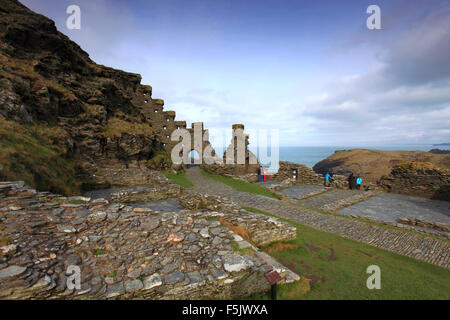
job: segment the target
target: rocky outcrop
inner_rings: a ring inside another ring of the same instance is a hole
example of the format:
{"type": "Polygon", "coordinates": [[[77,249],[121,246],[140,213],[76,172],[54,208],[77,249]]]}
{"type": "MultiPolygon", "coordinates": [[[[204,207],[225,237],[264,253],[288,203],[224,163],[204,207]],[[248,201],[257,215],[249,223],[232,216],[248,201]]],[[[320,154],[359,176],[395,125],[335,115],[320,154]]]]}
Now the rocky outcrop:
{"type": "MultiPolygon", "coordinates": [[[[221,207],[225,212],[205,210],[199,211],[159,212],[100,199],[93,200],[83,197],[66,198],[46,192],[38,192],[19,183],[0,183],[0,299],[207,299],[234,299],[266,291],[271,287],[265,275],[276,270],[282,278],[280,284],[298,281],[300,277],[279,263],[245,239],[245,234],[239,235],[240,228],[226,218],[233,211],[233,219],[251,227],[255,218],[231,204],[222,203],[221,207]],[[80,274],[78,287],[75,274],[80,274]]],[[[286,230],[284,224],[276,219],[270,217],[272,228],[281,228],[280,234],[286,230]]]]}
{"type": "Polygon", "coordinates": [[[352,149],[350,150],[339,150],[327,158],[319,162],[313,166],[313,170],[320,174],[325,174],[328,170],[332,169],[335,174],[347,176],[351,173],[362,177],[364,182],[376,184],[383,175],[388,175],[396,164],[403,162],[428,162],[432,163],[438,167],[450,169],[450,154],[438,154],[420,151],[387,151],[360,149],[352,149]]]}
{"type": "MultiPolygon", "coordinates": [[[[171,141],[170,136],[174,130],[186,128],[186,121],[175,121],[175,111],[164,111],[164,100],[152,98],[152,87],[141,83],[141,76],[95,64],[79,46],[57,30],[53,21],[28,9],[16,0],[0,0],[0,140],[5,143],[0,144],[0,180],[21,179],[38,188],[67,194],[80,192],[83,187],[105,186],[97,180],[95,174],[101,168],[116,168],[143,167],[162,150],[169,152],[177,142],[171,141]],[[69,176],[71,180],[71,188],[60,187],[68,184],[64,179],[69,176]],[[27,147],[22,148],[26,143],[31,144],[34,150],[27,147]]],[[[208,141],[203,141],[205,147],[210,145],[208,141]]],[[[202,134],[206,132],[201,124],[202,134]]],[[[192,135],[194,129],[188,129],[192,135]]]]}
{"type": "Polygon", "coordinates": [[[431,163],[413,162],[398,163],[392,170],[390,175],[381,177],[379,185],[389,192],[405,194],[430,198],[450,201],[450,171],[438,168],[431,163]]]}

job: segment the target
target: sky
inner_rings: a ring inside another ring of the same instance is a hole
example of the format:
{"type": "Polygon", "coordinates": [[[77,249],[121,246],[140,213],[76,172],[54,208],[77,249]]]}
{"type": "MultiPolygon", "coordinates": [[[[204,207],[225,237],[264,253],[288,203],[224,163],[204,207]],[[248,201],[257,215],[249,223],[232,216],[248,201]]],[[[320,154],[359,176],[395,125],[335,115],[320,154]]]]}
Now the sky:
{"type": "Polygon", "coordinates": [[[58,29],[80,45],[96,63],[143,75],[142,83],[153,86],[153,98],[165,99],[165,110],[176,110],[178,120],[186,120],[188,124],[199,121],[212,131],[230,130],[233,123],[243,123],[250,132],[278,130],[280,146],[384,146],[404,144],[426,144],[450,142],[450,0],[354,0],[188,0],[57,0],[20,0],[29,8],[54,20],[58,29]],[[381,8],[381,30],[370,30],[366,27],[367,7],[374,4],[381,8]],[[66,7],[74,4],[81,8],[81,30],[68,30],[66,7]]]}

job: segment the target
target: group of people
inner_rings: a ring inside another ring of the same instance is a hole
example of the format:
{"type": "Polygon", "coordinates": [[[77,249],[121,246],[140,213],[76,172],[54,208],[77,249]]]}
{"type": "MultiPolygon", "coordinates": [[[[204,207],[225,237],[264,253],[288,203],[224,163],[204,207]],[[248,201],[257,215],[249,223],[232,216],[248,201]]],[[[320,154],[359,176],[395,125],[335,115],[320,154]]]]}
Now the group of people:
{"type": "Polygon", "coordinates": [[[349,188],[351,190],[360,190],[362,182],[362,178],[361,178],[358,176],[356,176],[352,173],[351,173],[348,178],[349,188]]]}
{"type": "MultiPolygon", "coordinates": [[[[348,178],[349,188],[351,190],[361,190],[362,178],[351,173],[348,178]]],[[[328,187],[331,186],[331,185],[334,180],[334,174],[331,168],[330,170],[325,173],[324,178],[324,186],[328,187]]]]}

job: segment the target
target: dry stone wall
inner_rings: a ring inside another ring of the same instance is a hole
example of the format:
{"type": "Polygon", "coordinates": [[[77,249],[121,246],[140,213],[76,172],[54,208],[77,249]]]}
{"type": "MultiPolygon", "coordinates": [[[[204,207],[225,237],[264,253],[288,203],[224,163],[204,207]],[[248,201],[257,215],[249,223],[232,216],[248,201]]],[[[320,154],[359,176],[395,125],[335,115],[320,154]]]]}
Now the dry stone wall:
{"type": "MultiPolygon", "coordinates": [[[[318,174],[313,171],[313,169],[305,165],[286,161],[279,161],[279,169],[277,173],[269,176],[269,181],[282,181],[287,180],[295,183],[317,185],[323,185],[324,181],[323,175],[318,174]],[[297,175],[295,179],[293,177],[293,172],[295,169],[297,171],[297,175]]],[[[339,188],[347,188],[348,186],[347,178],[344,176],[334,174],[334,181],[332,186],[339,188]]]]}
{"type": "Polygon", "coordinates": [[[436,167],[430,163],[409,162],[405,162],[395,165],[389,176],[383,176],[378,184],[388,192],[399,193],[430,198],[450,201],[450,170],[442,169],[436,167]]]}

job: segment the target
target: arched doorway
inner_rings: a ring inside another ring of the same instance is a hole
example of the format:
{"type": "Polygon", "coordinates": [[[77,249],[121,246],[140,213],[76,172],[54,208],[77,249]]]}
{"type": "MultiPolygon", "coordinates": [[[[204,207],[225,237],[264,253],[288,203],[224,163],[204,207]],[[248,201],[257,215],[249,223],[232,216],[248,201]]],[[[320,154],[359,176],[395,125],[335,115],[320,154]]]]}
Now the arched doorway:
{"type": "Polygon", "coordinates": [[[200,156],[197,150],[192,149],[189,153],[189,157],[188,158],[189,162],[188,167],[193,166],[197,166],[201,164],[200,156]]]}

